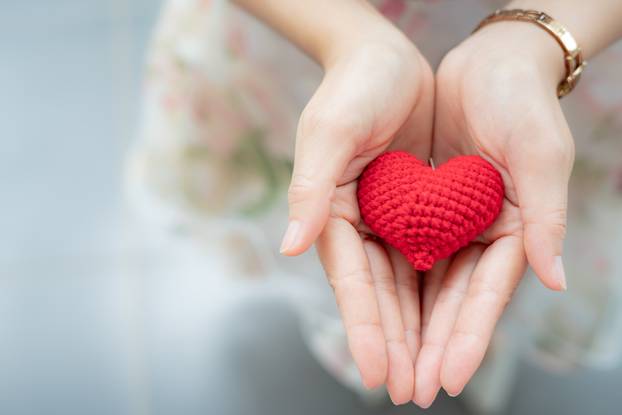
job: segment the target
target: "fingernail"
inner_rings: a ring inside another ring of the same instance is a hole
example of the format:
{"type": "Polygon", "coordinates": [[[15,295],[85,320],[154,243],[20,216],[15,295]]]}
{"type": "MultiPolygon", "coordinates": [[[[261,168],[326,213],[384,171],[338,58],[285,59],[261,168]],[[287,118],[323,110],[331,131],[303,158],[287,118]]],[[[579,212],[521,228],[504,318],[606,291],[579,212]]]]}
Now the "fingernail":
{"type": "Polygon", "coordinates": [[[283,237],[282,243],[280,249],[280,253],[285,253],[291,249],[295,245],[301,226],[300,222],[296,220],[292,220],[288,225],[287,229],[283,237]]]}
{"type": "Polygon", "coordinates": [[[375,389],[379,386],[378,385],[374,384],[371,384],[367,382],[363,377],[362,379],[362,383],[366,390],[370,391],[375,389]]]}
{"type": "Polygon", "coordinates": [[[556,256],[553,261],[552,272],[553,277],[559,284],[563,291],[567,291],[567,285],[562,258],[561,256],[556,256]]]}
{"type": "Polygon", "coordinates": [[[453,398],[457,397],[462,391],[462,390],[458,392],[454,394],[453,394],[449,392],[447,392],[448,396],[449,396],[453,398]]]}
{"type": "Polygon", "coordinates": [[[414,403],[418,406],[423,409],[428,409],[434,402],[435,401],[439,391],[440,391],[440,386],[438,386],[431,399],[427,400],[428,401],[423,401],[420,399],[413,399],[413,403],[414,403]]]}
{"type": "Polygon", "coordinates": [[[424,402],[426,403],[417,402],[417,401],[413,399],[412,402],[416,405],[420,407],[422,409],[428,409],[432,404],[432,402],[424,402]]]}

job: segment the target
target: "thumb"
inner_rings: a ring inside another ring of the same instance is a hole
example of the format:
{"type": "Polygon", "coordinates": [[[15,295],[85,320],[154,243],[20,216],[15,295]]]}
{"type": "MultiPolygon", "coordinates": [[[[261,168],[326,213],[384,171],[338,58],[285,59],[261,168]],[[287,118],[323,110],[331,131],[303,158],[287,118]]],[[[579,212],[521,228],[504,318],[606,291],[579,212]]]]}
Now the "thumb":
{"type": "Polygon", "coordinates": [[[308,249],[319,235],[328,219],[331,201],[337,185],[353,156],[354,150],[355,126],[346,118],[338,118],[333,114],[325,110],[316,111],[307,106],[301,117],[298,128],[292,178],[288,192],[289,214],[288,226],[283,238],[280,250],[282,254],[290,256],[300,254],[308,249]]]}
{"type": "Polygon", "coordinates": [[[566,231],[567,203],[568,185],[574,157],[574,147],[570,132],[560,110],[550,117],[541,116],[539,120],[532,124],[532,135],[524,143],[530,150],[518,151],[511,157],[512,161],[510,171],[517,192],[523,224],[524,247],[529,264],[545,286],[554,290],[563,290],[567,289],[565,273],[562,260],[563,242],[566,231]]]}

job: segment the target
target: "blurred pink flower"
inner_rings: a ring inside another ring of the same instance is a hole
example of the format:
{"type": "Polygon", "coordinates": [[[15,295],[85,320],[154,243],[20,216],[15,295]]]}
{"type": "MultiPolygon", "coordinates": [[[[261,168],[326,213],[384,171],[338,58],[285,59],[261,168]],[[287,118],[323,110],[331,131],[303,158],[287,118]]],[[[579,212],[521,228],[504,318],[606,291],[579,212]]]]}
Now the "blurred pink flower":
{"type": "Polygon", "coordinates": [[[405,11],[406,7],[404,0],[386,0],[378,5],[378,10],[390,20],[396,20],[400,18],[405,11]]]}

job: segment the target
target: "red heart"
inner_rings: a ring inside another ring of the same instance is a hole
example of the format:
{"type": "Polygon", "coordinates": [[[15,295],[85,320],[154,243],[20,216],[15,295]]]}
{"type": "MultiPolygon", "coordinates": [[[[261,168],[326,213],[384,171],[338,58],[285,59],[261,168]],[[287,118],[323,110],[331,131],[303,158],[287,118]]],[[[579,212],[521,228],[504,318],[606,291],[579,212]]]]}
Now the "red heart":
{"type": "Polygon", "coordinates": [[[489,162],[478,156],[461,156],[452,159],[435,170],[406,152],[396,151],[382,154],[369,164],[359,179],[357,195],[362,218],[374,233],[401,252],[417,270],[428,271],[437,260],[445,258],[466,245],[493,223],[500,212],[504,196],[504,186],[500,174],[489,162]]]}

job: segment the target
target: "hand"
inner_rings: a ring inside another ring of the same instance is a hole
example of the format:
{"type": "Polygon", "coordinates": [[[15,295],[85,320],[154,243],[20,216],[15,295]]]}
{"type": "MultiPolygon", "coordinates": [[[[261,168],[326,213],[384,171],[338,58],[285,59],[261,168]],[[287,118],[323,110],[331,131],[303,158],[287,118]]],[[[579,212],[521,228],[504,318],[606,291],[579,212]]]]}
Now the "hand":
{"type": "Polygon", "coordinates": [[[476,33],[448,54],[438,69],[436,83],[436,115],[433,157],[438,164],[460,154],[478,154],[493,164],[501,174],[505,184],[506,194],[500,217],[482,236],[479,242],[460,251],[450,259],[439,264],[425,277],[421,349],[416,364],[415,402],[424,407],[431,405],[441,385],[452,396],[459,394],[481,363],[495,326],[524,272],[527,260],[544,285],[555,290],[564,290],[566,286],[561,257],[566,224],[567,188],[574,156],[573,141],[556,96],[556,87],[564,72],[562,52],[554,39],[540,29],[524,23],[507,22],[489,25],[476,33]]]}
{"type": "Polygon", "coordinates": [[[334,290],[347,333],[351,352],[366,386],[372,388],[386,383],[393,402],[404,403],[413,399],[414,361],[419,345],[419,305],[417,276],[405,259],[395,250],[364,236],[366,230],[361,222],[356,196],[356,180],[366,165],[382,152],[390,148],[407,150],[426,160],[430,155],[433,106],[433,77],[430,67],[411,43],[392,29],[390,35],[363,42],[337,58],[327,69],[323,82],[303,112],[298,128],[293,175],[289,193],[289,226],[283,240],[282,253],[295,256],[306,250],[317,239],[318,253],[334,290]]]}

